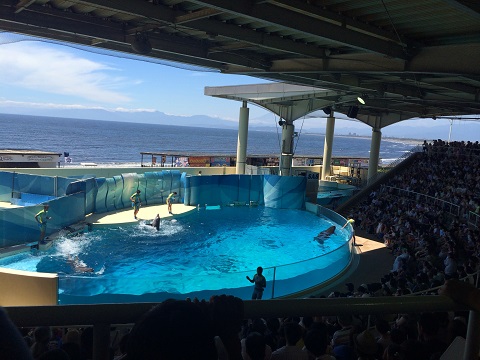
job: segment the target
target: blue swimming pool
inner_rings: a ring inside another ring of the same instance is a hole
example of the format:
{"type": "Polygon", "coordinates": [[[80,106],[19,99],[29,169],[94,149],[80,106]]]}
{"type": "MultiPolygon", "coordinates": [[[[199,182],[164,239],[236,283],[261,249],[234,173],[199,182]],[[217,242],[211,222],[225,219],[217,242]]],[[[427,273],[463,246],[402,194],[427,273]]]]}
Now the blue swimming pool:
{"type": "Polygon", "coordinates": [[[207,298],[213,293],[228,293],[248,300],[251,294],[251,284],[245,279],[246,275],[253,276],[257,266],[263,266],[268,283],[264,298],[278,297],[297,292],[322,282],[340,272],[349,262],[348,232],[327,218],[306,211],[260,207],[228,207],[218,210],[199,209],[186,216],[171,220],[162,220],[160,232],[144,224],[111,227],[107,229],[97,229],[79,236],[59,239],[48,252],[23,253],[0,260],[0,266],[21,270],[60,273],[60,303],[89,303],[143,301],[159,301],[170,297],[179,298],[192,297],[207,298]],[[313,240],[313,236],[332,225],[337,225],[337,231],[322,244],[313,240]],[[84,273],[74,269],[68,259],[76,256],[84,266],[93,268],[92,273],[84,273]]]}

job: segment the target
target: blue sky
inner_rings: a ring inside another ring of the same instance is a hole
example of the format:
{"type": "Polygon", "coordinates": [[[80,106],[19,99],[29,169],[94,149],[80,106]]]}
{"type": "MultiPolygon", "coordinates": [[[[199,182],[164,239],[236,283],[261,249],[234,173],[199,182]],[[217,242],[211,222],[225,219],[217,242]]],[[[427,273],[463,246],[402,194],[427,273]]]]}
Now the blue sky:
{"type": "MultiPolygon", "coordinates": [[[[206,115],[232,121],[238,121],[240,102],[231,100],[215,98],[204,95],[204,87],[209,86],[220,86],[265,83],[265,80],[246,76],[222,74],[209,71],[199,71],[186,70],[185,65],[177,64],[178,67],[119,57],[120,54],[112,52],[115,56],[110,56],[76,48],[76,47],[35,40],[22,35],[1,32],[0,43],[0,113],[3,107],[14,106],[32,110],[33,115],[37,107],[68,108],[97,108],[131,112],[148,110],[183,116],[198,115],[206,115]]],[[[433,127],[441,125],[448,126],[450,122],[445,119],[434,121],[430,118],[420,121],[405,121],[387,128],[389,133],[393,133],[396,126],[418,126],[433,127]]],[[[264,116],[271,116],[275,124],[274,114],[250,104],[250,120],[264,116]]],[[[362,123],[337,119],[336,128],[356,129],[368,127],[362,123]]],[[[304,128],[324,126],[325,120],[307,119],[304,128]]],[[[462,125],[463,121],[456,121],[457,127],[462,125]]],[[[445,131],[443,138],[447,138],[449,134],[445,131]]]]}
{"type": "MultiPolygon", "coordinates": [[[[19,103],[25,106],[32,104],[36,106],[101,108],[131,110],[157,110],[168,114],[183,115],[196,115],[200,114],[232,120],[237,120],[241,104],[236,101],[215,98],[203,95],[205,86],[218,86],[261,83],[266,81],[260,79],[236,75],[229,75],[205,71],[194,71],[141,61],[94,53],[67,46],[40,41],[20,41],[0,45],[0,68],[9,70],[0,75],[0,109],[3,104],[19,103]]],[[[266,110],[251,106],[251,117],[257,117],[266,114],[266,110]]],[[[16,40],[13,34],[11,40],[16,40]]]]}

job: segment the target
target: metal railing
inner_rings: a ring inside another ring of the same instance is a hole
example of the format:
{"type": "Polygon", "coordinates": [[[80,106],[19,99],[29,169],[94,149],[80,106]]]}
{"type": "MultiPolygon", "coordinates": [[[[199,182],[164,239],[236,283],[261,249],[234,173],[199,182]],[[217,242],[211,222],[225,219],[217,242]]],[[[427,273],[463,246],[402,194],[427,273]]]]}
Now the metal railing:
{"type": "Polygon", "coordinates": [[[417,145],[412,148],[404,153],[398,158],[392,162],[386,165],[381,167],[381,171],[376,173],[376,174],[369,178],[364,182],[363,183],[364,186],[371,184],[379,180],[389,172],[395,168],[405,160],[417,153],[419,153],[423,151],[421,146],[417,145]]]}
{"type": "MultiPolygon", "coordinates": [[[[480,346],[480,313],[453,302],[450,298],[443,296],[428,296],[408,297],[399,297],[310,299],[297,299],[244,301],[244,315],[245,319],[256,318],[314,316],[327,316],[355,314],[360,315],[407,313],[436,312],[470,310],[465,350],[463,360],[477,360],[480,346]]],[[[6,310],[14,324],[19,327],[52,326],[56,327],[93,326],[94,340],[94,351],[93,360],[109,360],[110,332],[110,325],[132,325],[146,312],[157,304],[151,303],[132,303],[130,304],[112,304],[24,307],[7,307],[6,310]]]]}
{"type": "Polygon", "coordinates": [[[476,228],[480,227],[480,214],[471,211],[468,212],[467,220],[468,224],[476,228]]]}
{"type": "Polygon", "coordinates": [[[390,189],[390,193],[395,192],[402,196],[407,197],[413,199],[418,203],[427,203],[430,205],[440,206],[443,211],[447,212],[452,215],[459,217],[462,213],[462,208],[458,205],[449,202],[444,200],[440,199],[424,194],[412,191],[390,186],[385,185],[382,189],[390,189]]]}

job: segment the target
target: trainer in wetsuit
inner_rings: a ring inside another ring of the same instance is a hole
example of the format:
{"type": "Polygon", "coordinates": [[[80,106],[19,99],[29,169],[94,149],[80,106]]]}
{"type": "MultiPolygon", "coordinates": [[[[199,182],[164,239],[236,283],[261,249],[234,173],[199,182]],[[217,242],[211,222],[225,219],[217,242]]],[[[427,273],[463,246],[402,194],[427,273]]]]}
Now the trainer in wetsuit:
{"type": "Polygon", "coordinates": [[[177,192],[173,192],[169,194],[166,201],[168,209],[169,214],[172,214],[172,204],[173,198],[176,194],[177,196],[177,192]]]}
{"type": "Polygon", "coordinates": [[[140,195],[141,191],[139,190],[136,191],[136,192],[131,195],[130,199],[132,203],[132,207],[134,208],[134,218],[137,219],[137,214],[141,205],[141,200],[140,195]]]}
{"type": "Polygon", "coordinates": [[[35,219],[37,222],[40,229],[40,234],[39,245],[44,240],[46,233],[47,221],[51,219],[52,218],[48,216],[48,212],[49,206],[47,203],[46,205],[44,205],[43,209],[35,215],[35,219]]]}
{"type": "Polygon", "coordinates": [[[258,266],[257,271],[252,280],[249,276],[246,276],[246,279],[255,284],[254,289],[252,295],[252,300],[261,300],[263,295],[264,290],[266,286],[266,280],[264,276],[262,275],[263,271],[263,267],[259,267],[258,266]]]}

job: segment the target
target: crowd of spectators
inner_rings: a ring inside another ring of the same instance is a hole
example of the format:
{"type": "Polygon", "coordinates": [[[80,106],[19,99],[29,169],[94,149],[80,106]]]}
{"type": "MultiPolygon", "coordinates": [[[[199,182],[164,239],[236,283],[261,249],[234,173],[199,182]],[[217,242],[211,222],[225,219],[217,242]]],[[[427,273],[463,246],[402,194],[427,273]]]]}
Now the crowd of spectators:
{"type": "MultiPolygon", "coordinates": [[[[267,318],[245,319],[242,299],[221,294],[208,300],[168,300],[152,308],[131,328],[113,328],[111,339],[111,360],[181,360],[186,359],[211,360],[287,360],[436,360],[458,336],[465,338],[467,330],[467,318],[464,312],[454,313],[391,314],[380,316],[354,316],[350,315],[289,318],[267,318]]],[[[479,230],[468,226],[465,215],[470,212],[479,215],[480,173],[480,145],[476,143],[448,143],[435,141],[424,145],[424,151],[413,165],[396,175],[386,184],[371,193],[367,199],[349,210],[348,216],[354,219],[356,227],[370,234],[386,244],[392,253],[392,271],[379,277],[378,283],[362,284],[356,287],[351,283],[346,284],[346,291],[332,293],[330,297],[402,296],[416,293],[431,294],[451,278],[474,284],[479,267],[480,251],[479,230]],[[445,211],[444,202],[420,202],[417,194],[424,194],[458,205],[461,210],[457,215],[445,211]]],[[[93,355],[93,331],[92,327],[71,329],[42,327],[17,331],[0,308],[0,359],[89,360],[93,355]]],[[[446,294],[459,299],[466,297],[464,288],[455,285],[454,290],[445,290],[446,294]]]]}
{"type": "Polygon", "coordinates": [[[441,286],[446,279],[461,278],[473,283],[480,264],[480,252],[479,229],[468,225],[467,216],[480,216],[480,145],[476,143],[455,142],[447,144],[440,139],[430,144],[425,142],[423,152],[412,165],[397,174],[378,189],[373,191],[367,199],[349,210],[349,215],[355,219],[356,228],[364,231],[384,243],[391,251],[394,257],[392,270],[380,278],[379,284],[368,284],[356,289],[364,295],[403,295],[420,292],[441,286]],[[432,197],[424,197],[425,193],[432,197]]]}

